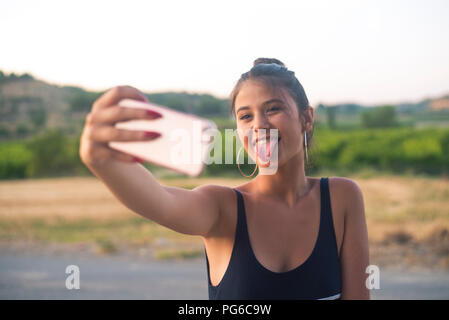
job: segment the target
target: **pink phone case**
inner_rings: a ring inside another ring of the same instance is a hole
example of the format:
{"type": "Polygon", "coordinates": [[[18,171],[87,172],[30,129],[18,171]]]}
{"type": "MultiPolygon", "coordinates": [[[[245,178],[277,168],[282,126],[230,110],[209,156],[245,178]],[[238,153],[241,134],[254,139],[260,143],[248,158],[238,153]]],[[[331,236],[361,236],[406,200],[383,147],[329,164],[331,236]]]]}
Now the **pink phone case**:
{"type": "Polygon", "coordinates": [[[166,107],[149,102],[149,103],[128,99],[124,99],[119,102],[119,106],[123,107],[149,109],[160,113],[163,117],[152,120],[134,120],[116,123],[116,127],[121,129],[134,130],[154,131],[160,133],[161,137],[149,141],[115,142],[109,142],[110,147],[172,170],[191,176],[197,176],[201,174],[204,169],[206,161],[209,156],[211,147],[213,142],[217,127],[213,121],[193,115],[170,109],[166,107]]]}

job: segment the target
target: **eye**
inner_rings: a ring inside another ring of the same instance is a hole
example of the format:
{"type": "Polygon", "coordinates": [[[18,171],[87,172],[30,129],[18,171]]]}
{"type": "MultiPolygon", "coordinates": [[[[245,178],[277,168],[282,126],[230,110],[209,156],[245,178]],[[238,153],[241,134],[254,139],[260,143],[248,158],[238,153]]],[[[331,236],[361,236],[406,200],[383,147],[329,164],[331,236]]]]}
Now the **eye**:
{"type": "Polygon", "coordinates": [[[270,108],[269,107],[268,111],[276,111],[281,109],[282,108],[278,106],[274,106],[270,108]]]}
{"type": "Polygon", "coordinates": [[[238,119],[243,120],[248,119],[246,118],[250,116],[249,115],[244,115],[238,119]]]}

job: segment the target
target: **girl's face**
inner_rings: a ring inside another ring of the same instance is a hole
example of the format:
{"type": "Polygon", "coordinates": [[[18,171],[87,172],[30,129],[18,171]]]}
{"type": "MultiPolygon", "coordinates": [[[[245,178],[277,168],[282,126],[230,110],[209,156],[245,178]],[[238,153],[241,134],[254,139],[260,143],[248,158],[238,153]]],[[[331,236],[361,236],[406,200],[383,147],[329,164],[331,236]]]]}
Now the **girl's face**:
{"type": "MultiPolygon", "coordinates": [[[[311,123],[306,124],[300,116],[299,111],[295,102],[285,89],[283,89],[271,92],[262,82],[252,80],[248,80],[243,83],[235,101],[235,109],[237,128],[240,139],[249,155],[260,166],[265,167],[269,165],[267,161],[266,153],[274,153],[270,148],[278,148],[278,157],[277,166],[279,167],[285,163],[294,156],[303,151],[304,129],[311,130],[311,123]],[[278,142],[267,140],[267,144],[261,143],[256,145],[255,141],[265,135],[270,136],[270,129],[278,129],[278,142]],[[259,153],[263,148],[265,152],[259,153]],[[251,148],[249,148],[249,143],[252,143],[251,148]]],[[[309,113],[313,122],[313,108],[309,107],[307,111],[309,113]]]]}

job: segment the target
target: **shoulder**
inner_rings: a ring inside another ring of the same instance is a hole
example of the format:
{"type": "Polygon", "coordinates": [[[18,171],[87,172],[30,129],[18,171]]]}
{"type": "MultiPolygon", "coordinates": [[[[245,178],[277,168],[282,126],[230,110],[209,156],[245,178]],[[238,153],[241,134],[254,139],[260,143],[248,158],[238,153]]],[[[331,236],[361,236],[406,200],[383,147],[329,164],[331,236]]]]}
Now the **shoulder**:
{"type": "Polygon", "coordinates": [[[235,201],[236,197],[235,193],[231,187],[221,185],[211,184],[205,184],[196,187],[191,191],[193,191],[202,196],[210,201],[214,202],[221,210],[227,206],[234,201],[235,201]]]}
{"type": "Polygon", "coordinates": [[[329,177],[329,187],[336,191],[337,192],[352,193],[350,194],[357,193],[361,193],[361,189],[358,183],[355,181],[351,179],[344,177],[329,177]]]}
{"type": "Polygon", "coordinates": [[[342,208],[344,209],[345,215],[352,214],[350,212],[359,211],[361,205],[363,205],[363,193],[361,188],[359,184],[355,181],[351,179],[344,177],[329,177],[329,189],[333,200],[337,201],[342,208]]]}
{"type": "Polygon", "coordinates": [[[236,192],[231,188],[233,187],[210,184],[205,184],[192,189],[202,195],[205,199],[207,198],[210,204],[214,206],[218,213],[218,216],[216,222],[208,234],[208,235],[203,238],[212,238],[221,237],[233,230],[233,226],[236,222],[236,214],[233,213],[237,210],[237,197],[236,192]]]}
{"type": "Polygon", "coordinates": [[[211,184],[204,184],[196,187],[192,189],[194,191],[208,196],[212,198],[216,198],[219,199],[233,194],[234,192],[231,187],[221,185],[211,184]]]}

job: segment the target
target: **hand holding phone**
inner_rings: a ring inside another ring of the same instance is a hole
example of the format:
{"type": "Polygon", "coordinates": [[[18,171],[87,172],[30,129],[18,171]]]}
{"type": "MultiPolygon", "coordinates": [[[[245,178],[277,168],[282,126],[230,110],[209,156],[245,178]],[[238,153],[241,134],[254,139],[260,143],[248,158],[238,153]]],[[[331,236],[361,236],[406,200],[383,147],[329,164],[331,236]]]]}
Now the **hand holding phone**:
{"type": "Polygon", "coordinates": [[[145,141],[111,141],[107,144],[112,148],[140,158],[150,162],[190,176],[197,176],[201,174],[204,169],[206,160],[209,155],[212,139],[217,127],[213,121],[193,115],[170,109],[166,107],[149,102],[145,102],[129,99],[124,99],[117,104],[123,108],[145,109],[162,115],[162,117],[151,119],[139,119],[115,123],[115,127],[119,129],[156,132],[161,135],[156,139],[145,141]]]}
{"type": "Polygon", "coordinates": [[[148,110],[131,108],[123,108],[118,105],[119,101],[123,99],[130,99],[143,101],[147,101],[146,97],[136,88],[128,86],[117,86],[103,93],[93,104],[90,111],[86,116],[84,126],[80,140],[79,154],[82,162],[90,169],[96,171],[95,168],[104,168],[108,163],[117,161],[127,163],[141,162],[142,160],[130,155],[111,148],[107,145],[111,141],[146,141],[158,139],[155,132],[119,129],[115,127],[115,123],[136,119],[141,119],[152,120],[163,115],[148,110]]]}

